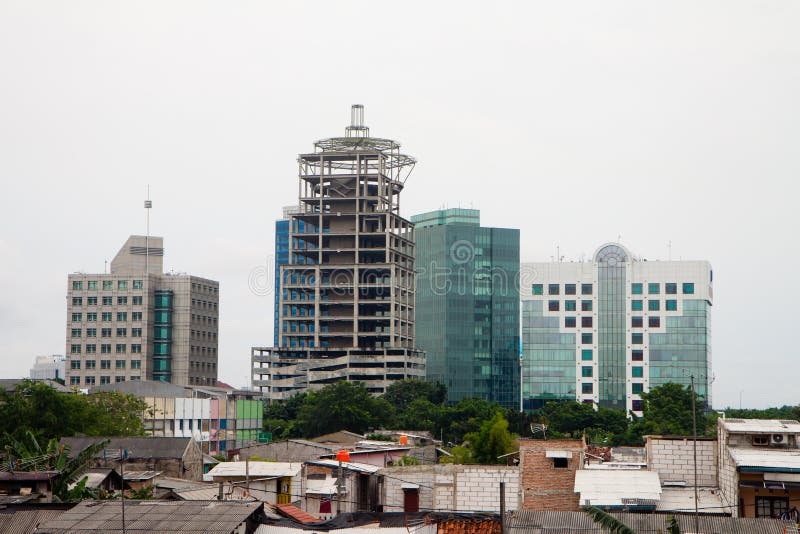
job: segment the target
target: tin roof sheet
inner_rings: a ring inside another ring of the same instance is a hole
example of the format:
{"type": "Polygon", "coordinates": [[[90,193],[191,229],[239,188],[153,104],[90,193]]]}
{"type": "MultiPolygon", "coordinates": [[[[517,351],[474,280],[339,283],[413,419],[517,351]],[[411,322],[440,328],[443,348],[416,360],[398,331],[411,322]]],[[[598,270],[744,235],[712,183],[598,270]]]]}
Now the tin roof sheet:
{"type": "Polygon", "coordinates": [[[733,418],[731,419],[720,419],[721,425],[730,432],[739,433],[800,433],[800,422],[793,420],[775,420],[753,419],[739,419],[733,418]]]}
{"type": "Polygon", "coordinates": [[[737,468],[763,468],[773,470],[784,470],[788,472],[800,471],[800,449],[753,448],[741,448],[728,446],[727,449],[736,464],[737,468]]]}
{"type": "Polygon", "coordinates": [[[298,475],[301,471],[302,463],[296,462],[236,461],[238,462],[222,462],[218,464],[205,475],[209,478],[242,477],[248,476],[253,477],[290,477],[298,475]]]}
{"type": "MultiPolygon", "coordinates": [[[[380,467],[368,464],[351,462],[342,462],[342,467],[345,469],[356,472],[367,473],[374,473],[381,469],[380,467]]],[[[339,468],[339,462],[335,460],[321,459],[319,460],[309,461],[308,464],[335,468],[339,468]]]]}
{"type": "Polygon", "coordinates": [[[582,505],[589,504],[596,506],[649,505],[654,505],[660,498],[662,491],[658,473],[654,471],[636,470],[619,470],[609,469],[595,470],[586,469],[575,471],[575,492],[580,493],[580,501],[582,505]],[[630,502],[634,498],[637,502],[630,502]]]}
{"type": "MultiPolygon", "coordinates": [[[[693,513],[695,509],[694,498],[694,487],[663,487],[661,497],[657,505],[656,510],[660,512],[676,512],[693,513]]],[[[702,514],[712,514],[729,513],[732,511],[728,507],[723,505],[718,488],[698,488],[698,512],[702,514]]]]}

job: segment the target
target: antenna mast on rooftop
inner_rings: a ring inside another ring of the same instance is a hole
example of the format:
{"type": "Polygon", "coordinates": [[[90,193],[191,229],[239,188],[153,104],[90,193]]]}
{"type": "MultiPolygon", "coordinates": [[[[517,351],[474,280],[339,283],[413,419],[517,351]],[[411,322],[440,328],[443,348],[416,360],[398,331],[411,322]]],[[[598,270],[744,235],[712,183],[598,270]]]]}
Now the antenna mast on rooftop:
{"type": "Polygon", "coordinates": [[[146,211],[146,238],[145,247],[146,267],[145,271],[146,275],[149,274],[149,244],[150,222],[150,211],[152,207],[152,202],[150,199],[150,187],[148,183],[147,188],[147,198],[144,202],[144,207],[146,211]]]}

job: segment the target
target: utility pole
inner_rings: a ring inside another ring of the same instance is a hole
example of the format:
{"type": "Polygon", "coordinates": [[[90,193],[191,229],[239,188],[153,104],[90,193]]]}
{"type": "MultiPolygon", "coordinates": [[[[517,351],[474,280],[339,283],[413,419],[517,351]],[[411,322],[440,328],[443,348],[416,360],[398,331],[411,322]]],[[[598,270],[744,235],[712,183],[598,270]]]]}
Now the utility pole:
{"type": "Polygon", "coordinates": [[[126,534],[125,506],[124,469],[124,461],[127,454],[127,451],[120,449],[120,473],[122,480],[121,502],[122,514],[122,530],[123,534],[126,534]]]}
{"type": "Polygon", "coordinates": [[[499,484],[500,494],[499,492],[500,504],[500,534],[506,534],[505,506],[505,482],[500,482],[499,484]]]}
{"type": "Polygon", "coordinates": [[[249,468],[249,458],[245,460],[245,468],[246,474],[245,472],[246,482],[246,491],[249,496],[250,483],[249,468]]]}
{"type": "Polygon", "coordinates": [[[697,433],[696,410],[696,403],[694,381],[694,376],[692,373],[691,378],[692,413],[693,427],[693,449],[694,471],[694,493],[695,515],[694,519],[695,525],[695,532],[699,533],[698,493],[697,464],[697,433]]]}

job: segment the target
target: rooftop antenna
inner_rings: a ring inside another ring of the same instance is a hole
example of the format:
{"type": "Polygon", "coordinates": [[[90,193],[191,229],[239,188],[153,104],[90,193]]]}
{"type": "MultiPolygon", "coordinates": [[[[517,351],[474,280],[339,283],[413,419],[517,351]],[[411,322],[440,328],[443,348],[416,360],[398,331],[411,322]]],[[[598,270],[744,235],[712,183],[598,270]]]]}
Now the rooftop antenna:
{"type": "Polygon", "coordinates": [[[360,104],[355,104],[351,106],[351,125],[346,128],[346,137],[350,138],[351,137],[362,138],[369,137],[369,128],[364,125],[364,106],[360,104]]]}
{"type": "Polygon", "coordinates": [[[145,273],[149,275],[149,244],[150,222],[150,210],[152,207],[152,202],[150,199],[150,187],[148,183],[147,188],[147,198],[144,202],[144,207],[146,211],[146,241],[145,246],[146,266],[145,273]]]}

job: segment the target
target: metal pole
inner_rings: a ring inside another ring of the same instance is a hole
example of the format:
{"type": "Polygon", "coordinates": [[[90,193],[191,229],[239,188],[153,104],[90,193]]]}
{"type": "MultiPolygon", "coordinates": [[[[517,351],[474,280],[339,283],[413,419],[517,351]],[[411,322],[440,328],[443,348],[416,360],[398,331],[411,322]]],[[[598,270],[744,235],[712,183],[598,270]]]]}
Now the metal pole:
{"type": "Polygon", "coordinates": [[[249,486],[250,482],[249,471],[249,458],[245,460],[246,476],[246,491],[249,495],[249,486]]]}
{"type": "Polygon", "coordinates": [[[697,464],[697,434],[696,411],[696,404],[694,382],[694,375],[691,376],[692,415],[693,425],[693,449],[694,471],[694,487],[695,521],[695,532],[699,533],[698,495],[697,464]]]}
{"type": "Polygon", "coordinates": [[[125,508],[124,468],[124,452],[120,449],[120,472],[122,480],[121,502],[122,514],[122,530],[123,534],[126,534],[125,508]]]}
{"type": "Polygon", "coordinates": [[[500,482],[499,486],[500,492],[499,496],[500,498],[500,534],[506,534],[505,508],[505,482],[500,482]]]}
{"type": "Polygon", "coordinates": [[[337,476],[337,490],[336,505],[336,509],[337,517],[340,513],[341,499],[343,478],[342,463],[339,459],[339,470],[337,476]]]}

